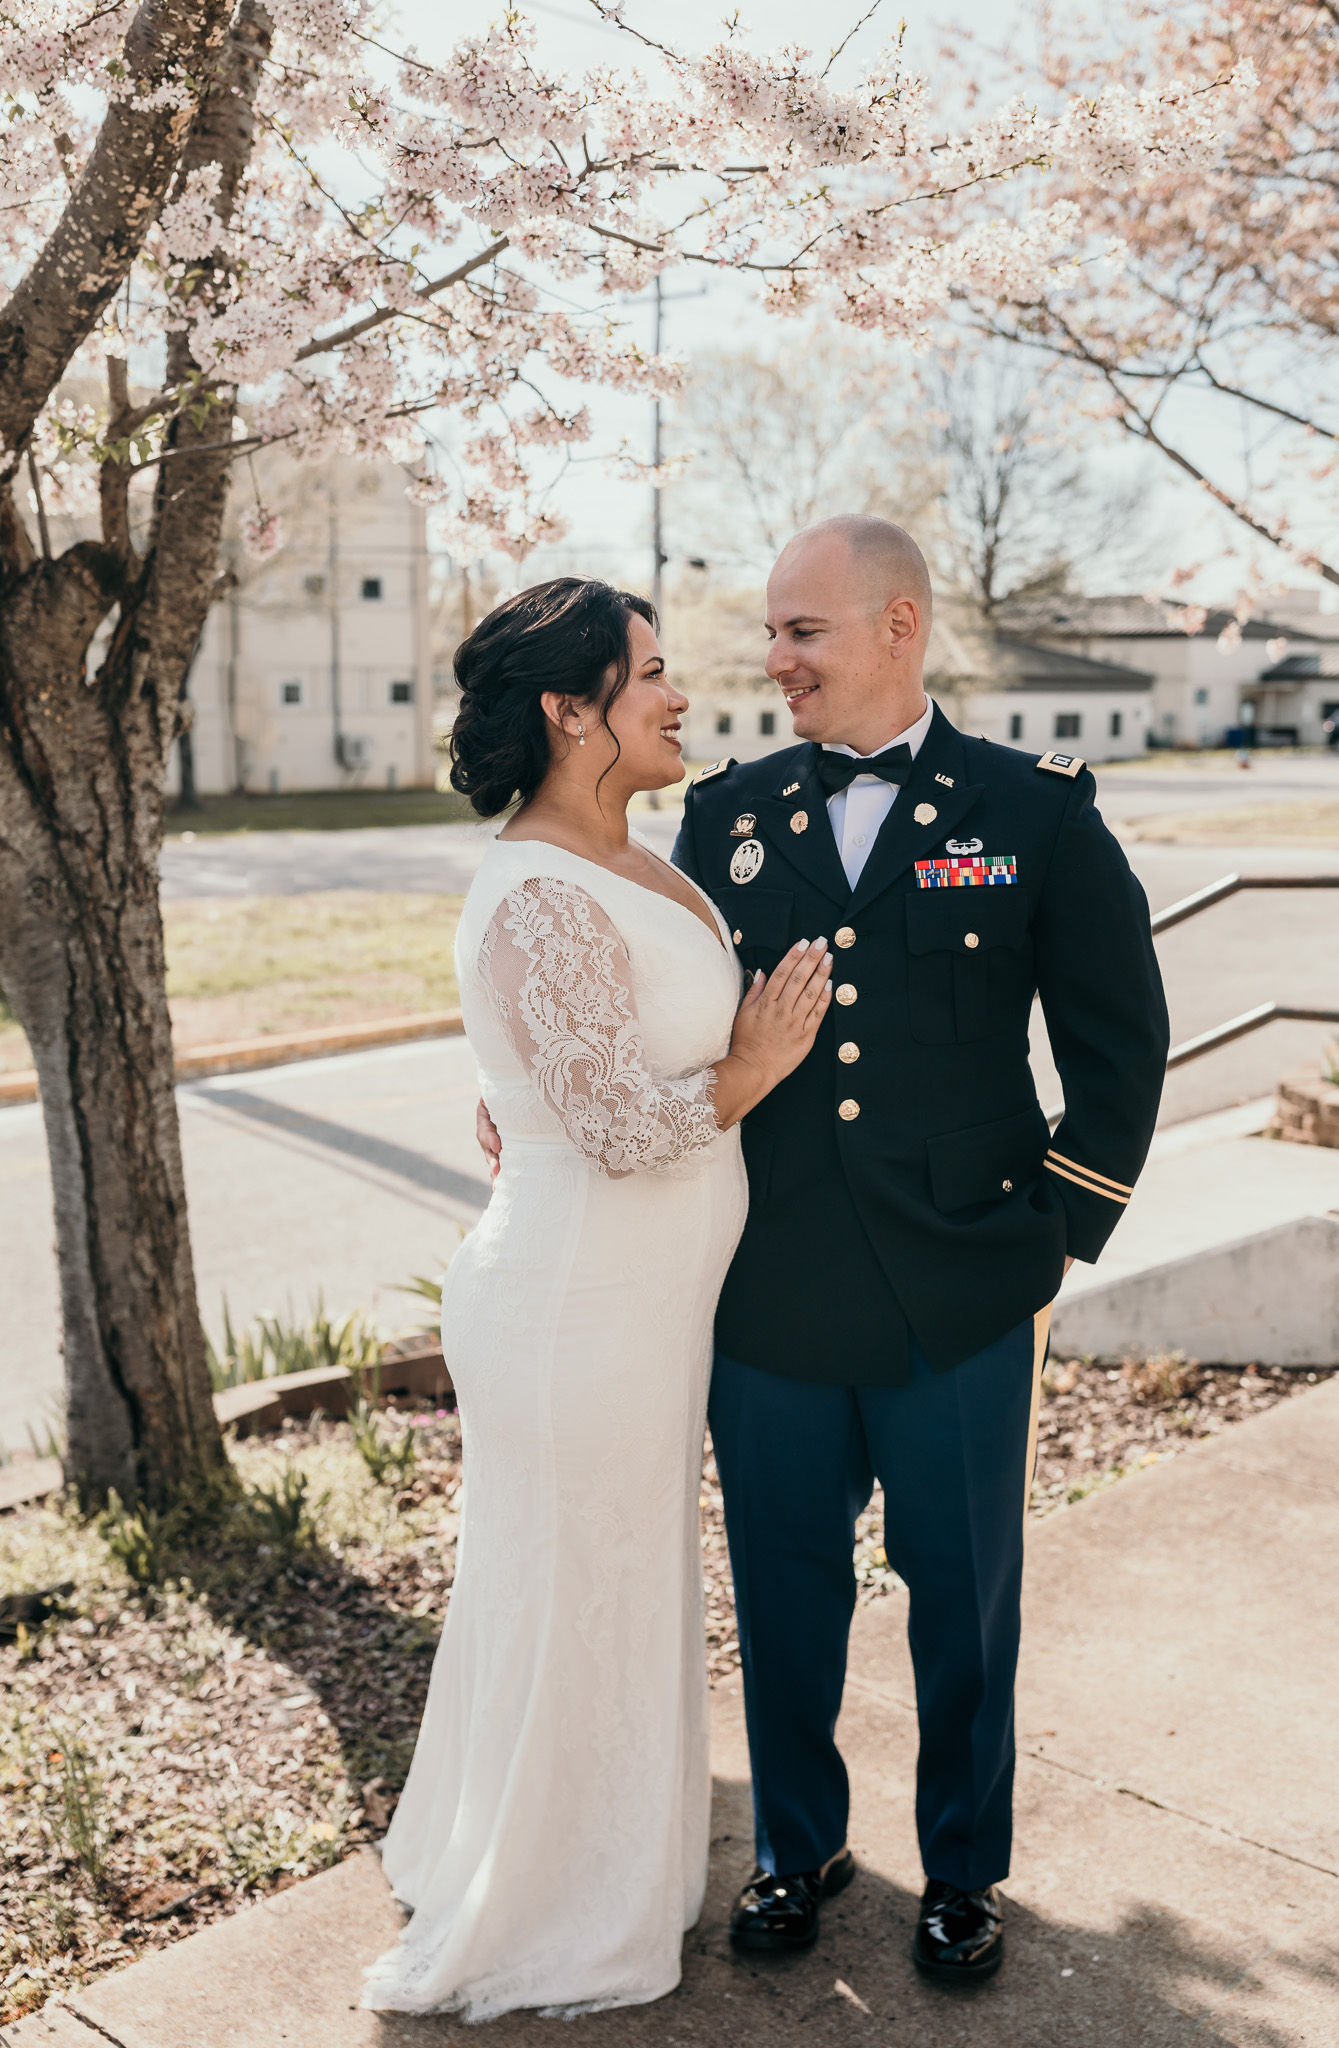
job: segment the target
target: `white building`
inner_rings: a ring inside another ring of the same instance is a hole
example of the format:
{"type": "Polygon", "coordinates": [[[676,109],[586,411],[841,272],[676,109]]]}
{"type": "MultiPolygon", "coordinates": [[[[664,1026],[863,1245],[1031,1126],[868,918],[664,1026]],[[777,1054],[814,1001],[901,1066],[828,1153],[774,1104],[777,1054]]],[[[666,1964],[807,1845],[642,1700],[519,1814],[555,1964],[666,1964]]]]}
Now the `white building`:
{"type": "Polygon", "coordinates": [[[1261,730],[1276,726],[1302,744],[1319,743],[1323,736],[1317,709],[1325,694],[1322,688],[1287,699],[1257,689],[1263,675],[1278,668],[1279,656],[1267,643],[1287,640],[1287,656],[1320,655],[1325,620],[1309,592],[1293,592],[1278,606],[1279,615],[1247,621],[1236,644],[1220,648],[1217,637],[1233,618],[1228,611],[1211,611],[1199,633],[1189,636],[1176,621],[1182,607],[1133,596],[1098,597],[1064,596],[1010,606],[1007,616],[1008,631],[1094,659],[1128,664],[1152,673],[1151,727],[1154,745],[1200,748],[1232,744],[1231,736],[1254,716],[1261,730]]]}
{"type": "MultiPolygon", "coordinates": [[[[1065,746],[1095,762],[1141,754],[1146,746],[1153,676],[1129,666],[1039,644],[996,631],[968,602],[944,593],[938,596],[926,668],[927,689],[958,728],[1038,753],[1065,746]]],[[[690,586],[670,597],[665,638],[671,675],[691,698],[684,724],[685,756],[690,760],[755,759],[794,743],[781,691],[765,675],[766,642],[761,623],[764,601],[761,592],[697,592],[690,586]]]]}
{"type": "MultiPolygon", "coordinates": [[[[435,774],[425,512],[406,497],[407,476],[397,465],[342,461],[311,467],[270,460],[262,487],[284,517],[284,545],[264,562],[249,561],[232,539],[228,551],[238,582],[211,610],[187,686],[194,710],[190,744],[198,793],[432,786],[435,774]]],[[[174,749],[172,787],[180,782],[174,749]]]]}
{"type": "Polygon", "coordinates": [[[958,728],[1035,754],[1064,749],[1094,762],[1138,756],[1146,749],[1154,676],[1145,670],[1042,644],[997,629],[963,599],[938,598],[926,662],[926,688],[958,728]]]}

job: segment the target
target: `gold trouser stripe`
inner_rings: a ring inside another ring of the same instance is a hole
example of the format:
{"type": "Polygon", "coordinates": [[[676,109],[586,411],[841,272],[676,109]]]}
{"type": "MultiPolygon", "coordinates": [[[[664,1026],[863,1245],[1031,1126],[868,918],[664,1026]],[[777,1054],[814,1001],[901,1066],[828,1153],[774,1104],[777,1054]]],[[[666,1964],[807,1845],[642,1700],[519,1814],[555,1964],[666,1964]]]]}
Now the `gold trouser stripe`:
{"type": "Polygon", "coordinates": [[[1042,1376],[1046,1358],[1053,1307],[1053,1303],[1034,1313],[1034,1360],[1032,1393],[1025,1470],[1023,1509],[1025,1538],[1028,1518],[1028,1511],[1037,1455],[1042,1376]]]}
{"type": "Polygon", "coordinates": [[[1045,1167],[1055,1174],[1090,1192],[1097,1194],[1122,1206],[1128,1205],[1129,1196],[1115,1193],[1057,1165],[1049,1156],[1044,1162],[1045,1167]]]}
{"type": "Polygon", "coordinates": [[[1092,1179],[1127,1195],[1133,1194],[1132,1186],[1118,1182],[1111,1177],[1103,1175],[1070,1159],[1065,1155],[1059,1154],[1055,1147],[1048,1149],[1048,1157],[1057,1160],[1092,1179]]]}

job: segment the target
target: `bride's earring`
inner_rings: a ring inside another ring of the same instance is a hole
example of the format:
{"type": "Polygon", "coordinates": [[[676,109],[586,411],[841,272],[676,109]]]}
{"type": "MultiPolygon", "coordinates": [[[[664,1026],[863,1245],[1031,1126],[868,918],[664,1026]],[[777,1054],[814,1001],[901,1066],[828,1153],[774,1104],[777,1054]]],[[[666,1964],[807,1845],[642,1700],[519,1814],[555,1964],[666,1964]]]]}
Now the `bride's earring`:
{"type": "Polygon", "coordinates": [[[578,744],[583,747],[586,744],[584,732],[584,727],[579,721],[577,728],[579,737],[578,744]]]}

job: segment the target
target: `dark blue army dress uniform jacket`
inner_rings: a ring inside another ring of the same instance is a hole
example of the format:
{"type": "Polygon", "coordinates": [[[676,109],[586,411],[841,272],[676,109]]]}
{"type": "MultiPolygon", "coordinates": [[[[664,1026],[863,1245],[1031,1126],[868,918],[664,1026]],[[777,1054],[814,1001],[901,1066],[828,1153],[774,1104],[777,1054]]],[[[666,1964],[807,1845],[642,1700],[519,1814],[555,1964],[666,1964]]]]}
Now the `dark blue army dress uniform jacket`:
{"type": "Polygon", "coordinates": [[[908,1381],[908,1327],[937,1371],[973,1355],[1055,1298],[1067,1254],[1095,1261],[1129,1197],[1153,1134],[1168,1050],[1167,1014],[1143,891],[1095,808],[1093,775],[1067,755],[1036,756],[960,734],[939,710],[853,891],[846,880],[809,743],[746,764],[718,763],[690,786],[674,860],[721,908],[744,967],[772,970],[795,940],[827,935],[833,949],[835,997],[807,1059],[744,1119],[742,1138],[750,1191],[749,1219],[718,1304],[717,1344],[737,1361],[799,1378],[865,1386],[908,1381]],[[1053,1137],[1037,1099],[1028,1057],[1030,1005],[1039,992],[1063,1088],[1066,1112],[1053,1137]]]}

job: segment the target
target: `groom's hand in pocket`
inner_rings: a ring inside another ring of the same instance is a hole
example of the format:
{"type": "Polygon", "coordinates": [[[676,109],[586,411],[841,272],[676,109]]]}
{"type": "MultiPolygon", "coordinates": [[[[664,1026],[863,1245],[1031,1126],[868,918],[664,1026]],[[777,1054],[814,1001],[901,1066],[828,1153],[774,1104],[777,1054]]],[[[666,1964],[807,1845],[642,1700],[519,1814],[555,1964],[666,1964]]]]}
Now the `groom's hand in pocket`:
{"type": "Polygon", "coordinates": [[[480,1098],[476,1112],[476,1135],[489,1167],[490,1179],[495,1179],[500,1169],[501,1157],[501,1142],[500,1135],[489,1114],[484,1101],[480,1098]]]}

